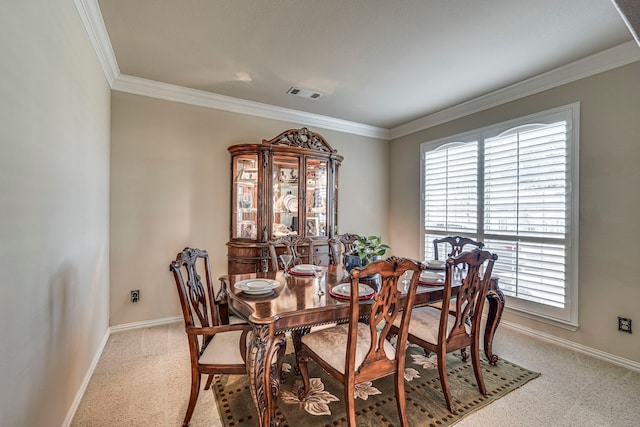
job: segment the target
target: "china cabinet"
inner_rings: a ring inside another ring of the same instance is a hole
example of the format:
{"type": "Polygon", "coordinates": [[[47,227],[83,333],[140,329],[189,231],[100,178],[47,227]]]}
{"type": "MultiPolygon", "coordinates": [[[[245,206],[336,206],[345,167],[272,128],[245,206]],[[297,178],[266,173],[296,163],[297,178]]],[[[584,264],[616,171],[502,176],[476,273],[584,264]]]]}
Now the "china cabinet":
{"type": "Polygon", "coordinates": [[[321,135],[303,128],[288,130],[269,140],[263,140],[261,144],[239,144],[228,148],[231,155],[231,216],[230,239],[228,243],[228,274],[235,274],[266,271],[270,268],[268,242],[286,235],[293,234],[312,238],[314,253],[307,259],[327,266],[329,259],[328,239],[334,236],[337,225],[337,195],[338,169],[343,158],[326,141],[321,135]]]}

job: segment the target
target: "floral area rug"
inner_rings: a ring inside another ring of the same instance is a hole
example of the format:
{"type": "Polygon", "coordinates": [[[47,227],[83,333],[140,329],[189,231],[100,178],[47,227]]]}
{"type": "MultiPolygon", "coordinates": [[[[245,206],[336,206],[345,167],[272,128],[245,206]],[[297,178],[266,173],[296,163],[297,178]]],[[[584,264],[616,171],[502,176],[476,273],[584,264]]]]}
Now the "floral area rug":
{"type": "MultiPolygon", "coordinates": [[[[489,404],[540,375],[504,360],[499,360],[496,367],[482,362],[483,374],[488,393],[486,397],[481,395],[476,384],[471,362],[462,362],[459,352],[448,354],[447,363],[451,391],[457,410],[455,414],[451,414],[446,407],[439,380],[435,355],[427,358],[421,349],[411,345],[408,350],[405,374],[405,383],[408,419],[411,426],[448,426],[454,424],[465,416],[489,404]]],[[[311,360],[308,365],[313,389],[305,401],[298,401],[297,392],[302,382],[292,369],[294,358],[293,354],[288,354],[285,359],[284,369],[287,373],[287,382],[281,385],[277,413],[281,427],[294,427],[347,426],[344,405],[344,390],[341,384],[325,372],[311,360]]],[[[258,419],[249,389],[248,378],[242,375],[218,375],[212,386],[217,400],[222,422],[225,427],[249,427],[258,426],[258,419]]],[[[399,421],[395,399],[393,375],[356,386],[356,416],[358,426],[399,426],[399,421]]]]}

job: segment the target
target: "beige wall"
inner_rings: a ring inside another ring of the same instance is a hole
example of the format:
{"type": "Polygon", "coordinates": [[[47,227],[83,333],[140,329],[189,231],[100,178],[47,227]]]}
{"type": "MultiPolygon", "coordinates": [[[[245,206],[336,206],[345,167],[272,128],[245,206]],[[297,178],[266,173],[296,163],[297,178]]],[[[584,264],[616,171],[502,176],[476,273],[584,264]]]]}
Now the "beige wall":
{"type": "Polygon", "coordinates": [[[101,68],[72,1],[2,1],[0,8],[0,261],[2,295],[0,301],[0,423],[4,426],[58,426],[62,424],[108,329],[108,231],[110,91],[101,68]]]}
{"type": "Polygon", "coordinates": [[[626,334],[617,331],[617,316],[625,316],[640,322],[638,307],[640,288],[637,281],[635,250],[640,239],[640,228],[638,224],[640,176],[640,63],[636,63],[569,84],[394,140],[391,144],[390,187],[390,227],[391,243],[397,251],[419,257],[421,240],[419,218],[420,214],[419,157],[421,143],[575,102],[581,102],[580,136],[579,313],[580,328],[574,332],[507,313],[503,318],[533,329],[635,361],[640,363],[640,333],[626,334]]]}
{"type": "MultiPolygon", "coordinates": [[[[303,127],[301,125],[182,104],[113,91],[112,98],[111,206],[111,298],[110,325],[163,318],[181,314],[174,282],[168,268],[169,263],[183,247],[194,246],[208,250],[212,260],[214,278],[226,272],[226,243],[229,239],[230,159],[227,147],[237,143],[258,142],[273,137],[286,129],[303,127]],[[135,305],[130,302],[131,289],[141,289],[141,301],[135,305]]],[[[345,158],[340,170],[339,231],[346,232],[387,234],[388,214],[388,142],[380,140],[309,127],[322,135],[345,158]]]]}

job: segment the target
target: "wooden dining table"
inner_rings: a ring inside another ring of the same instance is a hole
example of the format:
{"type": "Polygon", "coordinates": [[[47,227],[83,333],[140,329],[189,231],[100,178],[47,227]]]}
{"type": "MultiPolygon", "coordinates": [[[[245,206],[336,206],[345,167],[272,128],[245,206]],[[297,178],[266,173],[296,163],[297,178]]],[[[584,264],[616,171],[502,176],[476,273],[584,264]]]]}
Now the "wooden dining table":
{"type": "MultiPolygon", "coordinates": [[[[276,403],[279,393],[280,382],[285,380],[277,375],[272,364],[276,354],[286,346],[286,333],[291,332],[295,348],[299,342],[300,337],[309,331],[311,327],[347,321],[350,310],[349,300],[337,298],[331,295],[330,290],[338,284],[349,282],[348,274],[339,266],[328,266],[324,278],[318,280],[313,276],[285,274],[282,271],[229,275],[227,295],[229,307],[233,312],[252,326],[253,334],[248,344],[246,363],[252,396],[262,427],[277,426],[276,403]],[[279,281],[278,286],[266,295],[249,295],[237,288],[235,283],[254,278],[264,278],[279,281]]],[[[487,299],[489,304],[486,329],[484,335],[484,351],[490,363],[495,365],[499,357],[492,353],[492,341],[504,307],[504,297],[498,287],[498,279],[492,279],[487,299]]],[[[444,287],[436,285],[419,285],[416,295],[416,306],[423,305],[442,300],[444,287]]],[[[361,311],[366,313],[367,300],[362,300],[361,311]]],[[[456,294],[457,285],[453,286],[452,295],[456,294]]],[[[403,286],[399,280],[399,288],[403,286]]]]}

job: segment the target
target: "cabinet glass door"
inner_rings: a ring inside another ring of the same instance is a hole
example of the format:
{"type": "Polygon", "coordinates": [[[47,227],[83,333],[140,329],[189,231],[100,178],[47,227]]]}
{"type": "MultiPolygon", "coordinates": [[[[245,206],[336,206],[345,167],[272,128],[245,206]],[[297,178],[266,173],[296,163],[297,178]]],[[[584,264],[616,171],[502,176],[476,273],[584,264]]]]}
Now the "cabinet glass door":
{"type": "Polygon", "coordinates": [[[234,157],[233,170],[233,175],[234,179],[232,197],[232,238],[250,239],[253,240],[257,239],[258,229],[258,192],[258,162],[257,155],[239,155],[234,157]]]}
{"type": "Polygon", "coordinates": [[[300,234],[299,216],[298,212],[300,195],[299,192],[300,184],[299,161],[298,157],[273,155],[273,175],[272,179],[273,187],[273,201],[272,234],[274,238],[292,234],[300,234]]]}
{"type": "Polygon", "coordinates": [[[307,159],[306,169],[305,226],[306,236],[310,237],[319,236],[327,236],[327,209],[328,187],[327,163],[325,160],[311,159],[307,159]]]}

